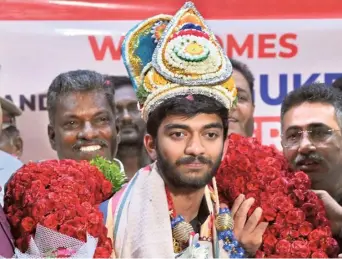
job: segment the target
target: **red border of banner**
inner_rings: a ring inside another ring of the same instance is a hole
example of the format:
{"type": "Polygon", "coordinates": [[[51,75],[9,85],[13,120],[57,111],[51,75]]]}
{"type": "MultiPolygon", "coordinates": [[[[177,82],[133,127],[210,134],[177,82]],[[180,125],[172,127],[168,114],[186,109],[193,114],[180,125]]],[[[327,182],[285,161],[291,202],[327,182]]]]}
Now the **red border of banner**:
{"type": "MultiPolygon", "coordinates": [[[[0,20],[140,20],[160,13],[173,14],[184,4],[185,0],[82,0],[11,0],[0,0],[0,20]]],[[[207,19],[304,19],[342,18],[342,0],[240,0],[193,0],[203,16],[207,19]]]]}

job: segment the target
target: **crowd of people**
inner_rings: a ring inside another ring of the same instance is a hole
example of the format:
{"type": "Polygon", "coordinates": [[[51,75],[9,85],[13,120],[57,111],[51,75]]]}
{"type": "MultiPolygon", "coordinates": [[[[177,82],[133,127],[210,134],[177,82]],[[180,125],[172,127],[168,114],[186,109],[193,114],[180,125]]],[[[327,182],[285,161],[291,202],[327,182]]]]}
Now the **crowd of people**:
{"type": "MultiPolygon", "coordinates": [[[[90,160],[97,156],[115,161],[126,172],[127,182],[122,189],[102,205],[106,226],[110,229],[116,257],[173,257],[178,254],[188,257],[189,236],[193,233],[200,233],[198,252],[214,257],[230,257],[253,257],[263,241],[263,235],[269,225],[260,221],[263,210],[257,207],[252,214],[248,213],[255,200],[240,195],[230,209],[219,201],[214,177],[221,161],[227,137],[233,133],[252,138],[254,127],[253,113],[255,108],[254,77],[248,66],[237,60],[228,59],[212,38],[212,34],[191,6],[185,6],[172,20],[168,17],[144,20],[144,26],[135,28],[126,38],[124,47],[132,43],[136,49],[123,49],[125,64],[130,76],[104,75],[94,71],[78,70],[62,73],[53,80],[47,91],[47,105],[49,120],[47,130],[52,150],[56,151],[59,159],[90,160]],[[145,57],[147,45],[136,44],[144,33],[141,28],[166,25],[166,21],[172,24],[166,28],[165,38],[152,38],[149,48],[163,58],[145,57]],[[212,220],[213,215],[218,218],[227,214],[234,220],[234,234],[228,244],[215,233],[221,233],[212,220]],[[176,228],[182,226],[187,236],[175,236],[176,228]],[[142,60],[138,70],[135,66],[135,59],[142,60]],[[201,65],[209,67],[201,71],[201,65]],[[109,216],[109,207],[113,215],[109,216]]],[[[312,183],[312,189],[323,201],[333,234],[337,242],[342,240],[342,178],[340,171],[342,163],[342,78],[335,81],[333,86],[317,83],[303,86],[290,92],[283,101],[281,107],[281,142],[284,156],[295,171],[302,171],[308,175],[312,183]]],[[[22,114],[21,110],[8,100],[0,98],[2,114],[0,118],[0,150],[9,154],[19,160],[25,146],[16,123],[16,118],[22,114]]],[[[11,229],[1,206],[0,217],[0,256],[13,257],[14,246],[11,229]]],[[[4,192],[11,175],[5,174],[0,184],[4,192]]],[[[5,164],[0,166],[12,173],[20,167],[10,169],[5,164]]]]}

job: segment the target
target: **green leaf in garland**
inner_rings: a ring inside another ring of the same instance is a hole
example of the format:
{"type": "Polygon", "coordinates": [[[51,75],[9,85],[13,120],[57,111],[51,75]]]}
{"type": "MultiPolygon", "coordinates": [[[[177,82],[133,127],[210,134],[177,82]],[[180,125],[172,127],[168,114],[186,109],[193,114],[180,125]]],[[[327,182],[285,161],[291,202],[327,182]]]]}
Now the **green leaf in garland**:
{"type": "Polygon", "coordinates": [[[238,103],[238,98],[237,96],[233,102],[233,107],[236,107],[238,103]]]}
{"type": "Polygon", "coordinates": [[[144,103],[146,100],[149,94],[143,86],[139,86],[136,93],[137,99],[138,99],[140,103],[144,103]]]}
{"type": "Polygon", "coordinates": [[[126,178],[123,172],[121,172],[119,165],[116,164],[115,161],[110,161],[102,157],[98,156],[90,161],[90,164],[96,166],[104,175],[107,180],[111,182],[113,187],[113,191],[116,192],[120,190],[122,186],[125,182],[125,178],[126,178]]]}

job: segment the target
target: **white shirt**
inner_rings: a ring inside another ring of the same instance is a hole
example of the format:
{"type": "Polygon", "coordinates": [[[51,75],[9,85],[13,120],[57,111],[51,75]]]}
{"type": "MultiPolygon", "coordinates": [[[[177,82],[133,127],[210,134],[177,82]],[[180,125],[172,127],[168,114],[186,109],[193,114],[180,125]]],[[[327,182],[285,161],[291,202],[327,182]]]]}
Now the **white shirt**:
{"type": "Polygon", "coordinates": [[[20,168],[22,167],[23,163],[19,160],[13,156],[7,153],[0,150],[0,185],[2,189],[0,193],[0,203],[3,207],[4,201],[4,193],[5,185],[8,181],[12,175],[14,173],[20,168]]]}

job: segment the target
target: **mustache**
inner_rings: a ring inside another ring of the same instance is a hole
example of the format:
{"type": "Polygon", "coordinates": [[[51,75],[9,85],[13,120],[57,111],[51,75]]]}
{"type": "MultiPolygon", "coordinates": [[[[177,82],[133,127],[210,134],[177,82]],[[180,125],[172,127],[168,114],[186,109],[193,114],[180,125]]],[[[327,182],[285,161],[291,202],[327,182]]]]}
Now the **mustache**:
{"type": "Polygon", "coordinates": [[[175,162],[176,166],[184,165],[188,164],[197,163],[207,164],[212,166],[213,164],[213,162],[209,159],[208,159],[203,156],[189,156],[187,157],[181,158],[179,159],[175,162]]]}
{"type": "Polygon", "coordinates": [[[134,121],[128,120],[129,121],[125,120],[118,120],[118,123],[120,127],[138,127],[138,126],[134,121]]]}
{"type": "Polygon", "coordinates": [[[103,147],[108,147],[108,145],[105,141],[98,139],[94,139],[96,140],[88,141],[80,141],[73,145],[72,148],[73,149],[77,150],[81,148],[80,147],[84,146],[99,145],[103,147]]]}
{"type": "Polygon", "coordinates": [[[300,154],[295,158],[294,163],[297,165],[303,164],[306,160],[310,160],[316,163],[321,163],[319,162],[323,161],[323,157],[316,153],[309,153],[311,154],[304,155],[300,154]]]}

